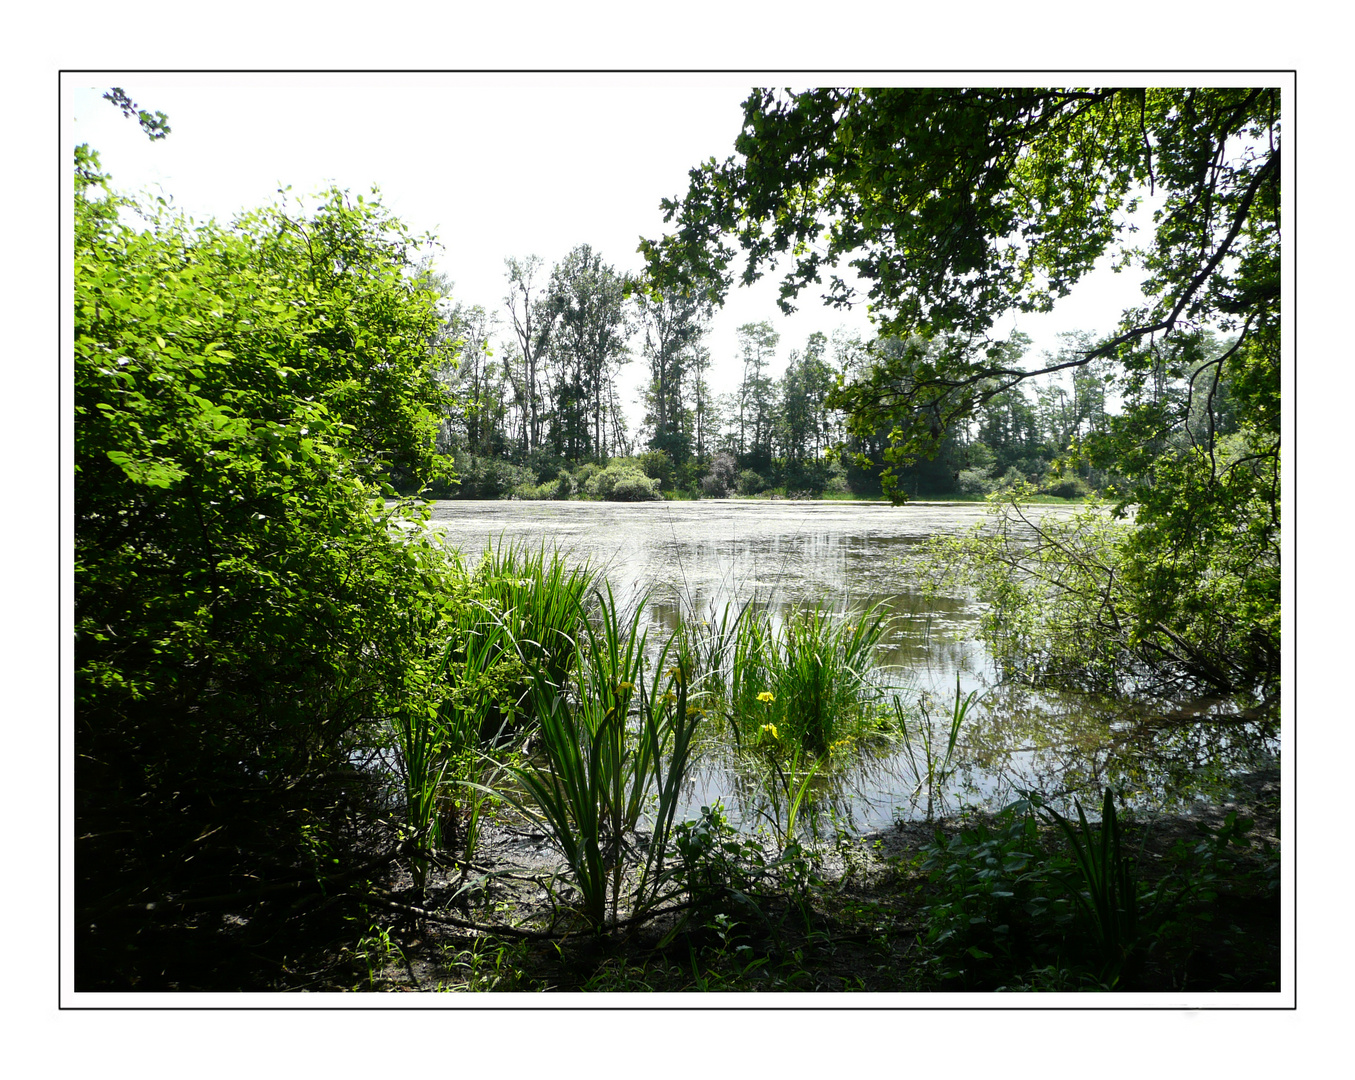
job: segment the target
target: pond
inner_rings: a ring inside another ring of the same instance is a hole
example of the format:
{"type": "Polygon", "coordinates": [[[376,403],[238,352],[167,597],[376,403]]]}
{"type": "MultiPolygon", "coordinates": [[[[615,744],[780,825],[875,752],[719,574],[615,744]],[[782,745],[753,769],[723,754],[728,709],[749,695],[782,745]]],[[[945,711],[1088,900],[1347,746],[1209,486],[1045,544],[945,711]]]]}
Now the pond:
{"type": "MultiPolygon", "coordinates": [[[[855,611],[877,603],[892,617],[877,657],[890,692],[914,702],[925,692],[941,704],[974,690],[981,695],[957,745],[955,776],[929,800],[920,792],[906,755],[899,747],[863,751],[852,766],[815,779],[819,806],[850,832],[858,833],[972,804],[1001,805],[1023,787],[1096,804],[1102,783],[1125,785],[1144,809],[1178,810],[1194,799],[1212,797],[1232,774],[1272,766],[1278,754],[1278,724],[1263,718],[1239,722],[1232,702],[1201,702],[1169,714],[1134,702],[1110,701],[1002,684],[978,633],[982,607],[970,598],[930,596],[909,572],[905,556],[932,535],[961,533],[983,523],[988,508],[978,503],[912,503],[897,508],[884,503],[776,500],[705,500],[627,504],[590,502],[440,501],[432,505],[432,526],[471,560],[488,545],[515,543],[558,549],[566,559],[602,570],[620,602],[647,594],[652,636],[666,637],[682,614],[702,616],[752,599],[776,616],[808,603],[855,611]]],[[[711,750],[696,763],[685,798],[692,812],[721,798],[734,822],[755,820],[766,808],[730,756],[711,750]]],[[[1037,514],[1071,515],[1074,506],[1034,507],[1037,514]]]]}

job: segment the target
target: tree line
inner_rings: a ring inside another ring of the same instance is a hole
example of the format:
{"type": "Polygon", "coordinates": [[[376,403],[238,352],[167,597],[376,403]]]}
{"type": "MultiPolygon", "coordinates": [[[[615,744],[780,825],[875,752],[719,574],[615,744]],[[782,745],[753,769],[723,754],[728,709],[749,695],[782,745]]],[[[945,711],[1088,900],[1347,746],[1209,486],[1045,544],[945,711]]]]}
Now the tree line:
{"type": "MultiPolygon", "coordinates": [[[[881,494],[880,471],[887,468],[892,426],[851,427],[839,397],[881,365],[936,365],[954,342],[815,333],[780,359],[781,335],[770,320],[744,324],[737,329],[737,354],[716,359],[707,344],[713,307],[700,297],[643,288],[638,280],[615,269],[585,243],[550,268],[536,255],[505,259],[507,291],[499,310],[457,302],[447,277],[425,268],[421,283],[437,297],[442,322],[435,340],[453,349],[438,370],[448,394],[437,448],[460,478],[436,483],[429,492],[446,497],[508,497],[544,485],[554,494],[578,489],[549,485],[562,472],[632,458],[668,491],[727,495],[776,488],[792,493],[881,494]],[[643,421],[632,431],[621,397],[621,373],[638,355],[649,375],[642,391],[643,421]],[[739,371],[737,388],[724,394],[712,391],[710,371],[717,362],[739,371]]],[[[1067,496],[1115,481],[1113,468],[1067,468],[1068,451],[1084,436],[1105,431],[1117,405],[1110,390],[1112,364],[1069,365],[1094,344],[1091,333],[1061,334],[1058,350],[1043,363],[1068,373],[991,389],[966,417],[937,419],[937,438],[929,451],[893,463],[899,490],[909,495],[978,495],[1025,482],[1067,496]]],[[[1177,394],[1190,373],[1164,359],[1154,370],[1154,390],[1163,400],[1177,394]]],[[[1230,431],[1229,394],[1225,383],[1211,404],[1215,436],[1230,431]]],[[[1018,332],[1000,348],[1005,363],[1025,363],[1031,340],[1018,332]]]]}

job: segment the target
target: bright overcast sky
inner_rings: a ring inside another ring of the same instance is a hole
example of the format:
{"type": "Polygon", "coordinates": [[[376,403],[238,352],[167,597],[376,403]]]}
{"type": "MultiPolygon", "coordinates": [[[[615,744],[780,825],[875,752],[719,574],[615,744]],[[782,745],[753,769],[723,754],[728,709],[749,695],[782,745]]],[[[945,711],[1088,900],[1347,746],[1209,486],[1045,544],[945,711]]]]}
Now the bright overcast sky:
{"type": "MultiPolygon", "coordinates": [[[[684,193],[689,169],[712,156],[722,160],[732,152],[750,77],[703,75],[183,75],[104,73],[70,77],[71,141],[91,144],[120,192],[164,194],[194,218],[222,218],[275,201],[279,187],[291,185],[292,196],[309,195],[333,183],[359,194],[378,184],[386,204],[416,232],[433,232],[443,244],[435,265],[455,283],[455,299],[503,313],[504,258],[537,254],[550,266],[580,243],[588,243],[620,271],[639,270],[638,240],[662,233],[661,199],[684,193]],[[154,143],[100,95],[112,85],[121,86],[141,108],[167,113],[172,133],[154,143]]],[[[794,317],[783,317],[776,304],[776,278],[770,277],[751,289],[735,289],[712,325],[712,383],[717,391],[733,390],[740,376],[736,331],[741,324],[769,319],[782,336],[774,371],[779,374],[789,350],[802,348],[812,331],[869,330],[864,311],[836,312],[806,292],[794,317]]],[[[1008,320],[1033,336],[1035,351],[1056,347],[1055,333],[1070,329],[1107,330],[1138,295],[1131,275],[1100,274],[1064,302],[1052,317],[1008,320]]],[[[637,360],[622,381],[631,400],[645,373],[637,360]]]]}

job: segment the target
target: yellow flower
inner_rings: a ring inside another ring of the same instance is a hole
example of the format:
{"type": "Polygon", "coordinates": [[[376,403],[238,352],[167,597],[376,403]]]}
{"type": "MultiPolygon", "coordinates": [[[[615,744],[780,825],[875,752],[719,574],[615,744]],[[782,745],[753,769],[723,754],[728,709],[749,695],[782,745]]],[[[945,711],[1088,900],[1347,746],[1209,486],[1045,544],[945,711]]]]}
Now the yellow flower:
{"type": "Polygon", "coordinates": [[[779,735],[776,726],[773,724],[765,724],[760,729],[761,734],[769,734],[771,738],[779,740],[779,735]]]}
{"type": "Polygon", "coordinates": [[[775,702],[775,695],[769,691],[765,691],[758,694],[757,701],[768,704],[775,702]]]}

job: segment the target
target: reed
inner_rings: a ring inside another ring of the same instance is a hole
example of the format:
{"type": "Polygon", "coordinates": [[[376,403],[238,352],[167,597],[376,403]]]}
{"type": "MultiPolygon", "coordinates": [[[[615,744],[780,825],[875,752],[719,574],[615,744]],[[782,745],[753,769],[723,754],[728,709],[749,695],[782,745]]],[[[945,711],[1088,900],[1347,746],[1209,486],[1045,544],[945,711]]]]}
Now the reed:
{"type": "Polygon", "coordinates": [[[843,613],[836,616],[819,606],[794,611],[779,628],[774,628],[766,611],[745,610],[733,630],[732,668],[727,683],[728,710],[741,739],[755,741],[764,724],[775,723],[782,741],[820,758],[829,757],[836,745],[876,730],[880,692],[875,685],[875,650],[888,625],[879,607],[862,614],[843,613]]]}
{"type": "Polygon", "coordinates": [[[445,612],[441,633],[445,642],[422,687],[396,720],[395,727],[407,827],[413,850],[410,867],[419,888],[425,884],[430,854],[459,842],[467,858],[474,852],[492,760],[478,751],[511,735],[529,713],[529,670],[558,682],[567,679],[573,661],[575,634],[584,620],[583,601],[596,576],[587,567],[570,569],[559,554],[502,544],[488,548],[473,571],[468,571],[458,556],[453,558],[461,585],[445,612]]]}
{"type": "Polygon", "coordinates": [[[916,801],[925,789],[927,802],[926,816],[929,821],[933,818],[937,803],[944,805],[944,788],[954,772],[954,753],[960,733],[978,697],[976,690],[963,697],[957,672],[955,699],[944,724],[945,752],[940,750],[928,695],[924,694],[920,700],[918,710],[921,716],[910,725],[908,712],[897,694],[892,699],[892,707],[906,757],[916,785],[911,797],[916,801]]]}
{"type": "Polygon", "coordinates": [[[625,898],[635,918],[660,900],[664,857],[690,755],[691,739],[699,714],[690,704],[691,663],[676,635],[659,650],[655,678],[646,675],[647,631],[642,629],[643,600],[623,619],[609,585],[604,587],[591,620],[579,604],[572,679],[557,683],[543,665],[532,666],[531,702],[540,724],[539,735],[544,761],[510,768],[529,798],[505,795],[524,813],[542,823],[564,857],[580,894],[580,914],[597,931],[617,921],[625,898]],[[654,804],[651,836],[641,846],[636,830],[652,795],[654,804]]]}
{"type": "MultiPolygon", "coordinates": [[[[486,549],[472,576],[476,611],[489,613],[505,630],[514,653],[526,668],[543,671],[557,686],[565,681],[574,657],[574,642],[585,601],[599,577],[589,566],[569,567],[560,552],[502,543],[486,549]]],[[[520,698],[526,698],[527,686],[525,678],[518,687],[520,698]]]]}
{"type": "Polygon", "coordinates": [[[427,852],[441,846],[440,822],[437,813],[438,798],[447,764],[442,748],[436,706],[414,700],[404,708],[397,719],[395,729],[406,812],[407,838],[415,852],[411,859],[411,870],[416,886],[422,890],[426,883],[428,864],[427,852]]]}

